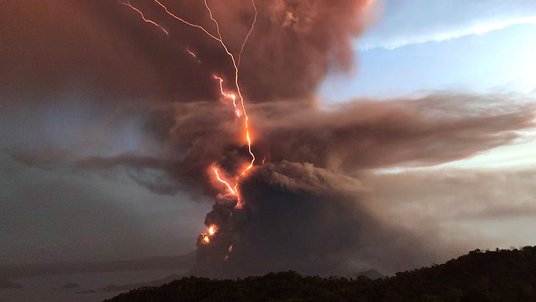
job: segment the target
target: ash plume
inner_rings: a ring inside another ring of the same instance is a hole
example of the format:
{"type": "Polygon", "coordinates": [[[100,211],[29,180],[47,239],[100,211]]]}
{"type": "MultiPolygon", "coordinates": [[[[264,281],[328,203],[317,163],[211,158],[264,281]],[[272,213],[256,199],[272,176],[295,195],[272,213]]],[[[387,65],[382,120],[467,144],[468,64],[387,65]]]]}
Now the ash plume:
{"type": "Polygon", "coordinates": [[[295,270],[305,274],[318,275],[346,274],[372,267],[388,272],[419,266],[436,260],[439,247],[427,248],[423,242],[394,223],[384,223],[367,208],[367,190],[357,179],[302,163],[281,162],[277,164],[267,164],[259,168],[242,185],[242,191],[248,203],[245,209],[233,212],[231,216],[224,212],[227,207],[219,202],[207,216],[207,224],[215,223],[222,227],[211,246],[200,244],[193,273],[207,276],[220,277],[257,275],[273,271],[295,270]],[[229,217],[222,222],[220,217],[229,217]]]}
{"type": "MultiPolygon", "coordinates": [[[[114,1],[57,0],[48,2],[30,0],[0,2],[0,35],[17,42],[0,46],[0,88],[15,101],[35,102],[22,94],[55,96],[72,87],[91,92],[96,98],[136,107],[146,112],[145,131],[159,142],[165,151],[156,155],[121,154],[109,157],[90,157],[77,161],[75,169],[105,170],[123,166],[137,183],[156,193],[169,194],[185,191],[196,197],[206,196],[217,201],[205,221],[206,226],[216,225],[218,229],[208,245],[200,236],[194,274],[221,277],[260,274],[268,271],[293,269],[307,274],[329,274],[353,272],[371,267],[390,272],[427,264],[458,248],[456,243],[449,245],[434,241],[434,247],[426,246],[423,239],[404,229],[399,221],[386,221],[368,209],[370,191],[358,178],[368,169],[408,165],[433,165],[466,158],[492,148],[513,142],[519,137],[518,131],[534,126],[534,109],[526,105],[503,106],[502,101],[514,96],[439,93],[416,99],[358,100],[325,109],[316,104],[315,93],[328,71],[346,71],[351,69],[354,38],[364,30],[368,0],[276,0],[258,1],[259,19],[241,61],[241,84],[248,101],[254,135],[253,147],[260,164],[238,185],[247,205],[239,210],[235,201],[219,194],[207,170],[214,162],[230,173],[240,168],[235,164],[248,157],[248,150],[236,133],[240,126],[231,117],[233,111],[215,101],[220,97],[212,78],[214,72],[231,79],[233,70],[218,44],[193,30],[171,21],[153,1],[135,1],[146,14],[168,30],[173,39],[168,38],[156,29],[139,22],[138,17],[114,1]],[[52,42],[43,36],[43,31],[55,33],[52,42]],[[200,61],[193,60],[186,50],[194,50],[200,61]],[[80,43],[71,48],[73,39],[80,43]]],[[[213,9],[222,24],[222,33],[235,52],[240,46],[240,40],[247,31],[252,18],[249,0],[213,1],[213,9]]],[[[201,1],[182,1],[169,2],[170,9],[205,26],[211,24],[201,1]]],[[[28,163],[37,163],[38,159],[18,156],[28,163]]],[[[433,238],[433,229],[427,238],[433,238]]]]}
{"type": "MultiPolygon", "coordinates": [[[[89,1],[77,0],[54,0],[46,3],[36,0],[22,1],[3,1],[0,5],[0,33],[8,43],[0,45],[0,89],[9,96],[18,97],[22,94],[41,95],[55,95],[70,87],[77,87],[79,91],[90,92],[103,99],[139,99],[168,100],[174,102],[189,102],[203,100],[217,100],[219,96],[210,75],[216,72],[230,80],[233,70],[219,44],[199,32],[170,19],[153,0],[133,1],[150,18],[156,20],[170,32],[169,38],[139,20],[139,16],[133,13],[116,1],[104,0],[89,1]],[[202,63],[192,59],[185,49],[194,50],[202,63]]],[[[329,69],[349,69],[352,56],[352,37],[361,32],[365,21],[362,13],[369,0],[270,0],[257,2],[259,13],[257,23],[241,61],[242,84],[249,101],[256,102],[311,97],[329,69]]],[[[222,25],[222,34],[229,43],[231,51],[238,51],[242,38],[249,28],[252,16],[250,1],[210,1],[214,11],[222,25]]],[[[173,12],[214,30],[202,1],[181,1],[163,1],[173,12]]]]}

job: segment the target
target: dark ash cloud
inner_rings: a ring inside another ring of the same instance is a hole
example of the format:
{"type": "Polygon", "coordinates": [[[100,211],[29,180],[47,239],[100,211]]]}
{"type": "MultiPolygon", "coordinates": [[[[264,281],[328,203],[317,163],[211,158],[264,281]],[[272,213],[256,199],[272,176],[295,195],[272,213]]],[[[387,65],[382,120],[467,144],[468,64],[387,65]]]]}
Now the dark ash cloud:
{"type": "MultiPolygon", "coordinates": [[[[148,16],[169,29],[170,38],[140,20],[138,15],[116,1],[51,0],[46,3],[36,0],[22,1],[3,1],[0,5],[0,35],[4,38],[0,48],[0,91],[11,98],[42,97],[73,90],[100,98],[125,99],[147,98],[186,101],[218,98],[218,92],[211,77],[213,73],[221,74],[232,80],[232,71],[229,59],[221,49],[219,44],[198,31],[173,21],[152,0],[132,2],[145,11],[148,16]],[[200,64],[186,53],[187,48],[196,51],[202,63],[200,64]]],[[[252,101],[268,101],[278,98],[307,97],[312,95],[329,68],[347,69],[351,61],[351,38],[363,30],[362,10],[366,0],[307,1],[287,0],[257,1],[260,13],[256,28],[245,51],[241,66],[244,92],[252,101]]],[[[253,18],[251,2],[234,0],[223,3],[212,1],[214,11],[222,24],[222,33],[233,51],[237,52],[253,18]]],[[[214,29],[202,2],[182,1],[168,1],[169,9],[212,30],[214,29]]]]}
{"type": "MultiPolygon", "coordinates": [[[[372,267],[390,273],[442,260],[443,255],[453,255],[461,250],[459,243],[451,241],[448,247],[440,242],[429,245],[396,222],[384,222],[366,206],[371,202],[367,190],[359,180],[318,168],[310,164],[283,162],[279,164],[267,164],[257,169],[251,177],[242,184],[242,191],[248,204],[244,210],[234,210],[229,220],[217,221],[217,217],[221,217],[218,206],[207,217],[207,223],[217,222],[221,229],[210,245],[199,244],[198,260],[193,272],[200,275],[219,276],[244,276],[291,269],[307,274],[346,274],[372,267]],[[232,252],[227,251],[232,244],[232,252]]],[[[435,230],[430,229],[427,238],[433,238],[435,230]]]]}
{"type": "MultiPolygon", "coordinates": [[[[414,100],[359,101],[324,110],[298,103],[277,102],[253,106],[250,110],[254,124],[254,148],[260,159],[276,163],[286,160],[297,162],[311,163],[318,167],[352,174],[364,169],[406,165],[433,165],[466,158],[495,147],[511,143],[520,136],[517,131],[533,127],[534,111],[530,105],[511,106],[509,96],[486,96],[451,94],[437,94],[414,100]]],[[[193,178],[202,183],[207,176],[198,171],[203,171],[213,162],[224,163],[246,157],[248,153],[235,135],[241,126],[225,119],[226,111],[207,103],[177,104],[170,109],[155,112],[149,123],[148,129],[172,148],[173,152],[178,158],[167,166],[170,176],[182,181],[193,178]]],[[[125,163],[135,164],[126,158],[125,163]]]]}
{"type": "MultiPolygon", "coordinates": [[[[425,246],[426,241],[436,236],[440,229],[431,225],[429,234],[423,237],[404,226],[404,221],[388,221],[368,206],[370,188],[360,180],[367,169],[397,166],[433,165],[466,158],[495,147],[515,142],[519,131],[534,126],[534,109],[509,95],[433,94],[422,98],[375,101],[359,100],[329,108],[320,108],[313,95],[328,71],[351,69],[352,40],[364,30],[364,13],[369,0],[272,0],[258,2],[260,14],[257,26],[245,51],[241,68],[241,83],[248,105],[254,137],[254,150],[261,164],[240,185],[247,203],[245,209],[234,209],[232,202],[218,197],[212,211],[207,215],[206,224],[217,223],[221,229],[210,248],[199,245],[198,261],[195,271],[201,274],[224,276],[262,273],[268,270],[294,269],[307,273],[343,273],[348,269],[373,267],[388,272],[430,263],[457,249],[457,243],[434,242],[434,248],[425,246]],[[228,260],[224,260],[232,243],[233,249],[228,260]]],[[[170,38],[139,20],[139,16],[114,1],[55,0],[47,2],[29,0],[0,2],[0,33],[6,42],[0,44],[0,96],[7,105],[27,106],[28,113],[34,111],[36,102],[56,102],[55,96],[67,94],[74,98],[88,98],[91,102],[135,107],[140,119],[145,119],[144,130],[160,147],[158,152],[141,155],[133,152],[97,154],[55,153],[12,153],[16,162],[52,170],[57,161],[71,173],[124,169],[137,184],[163,196],[185,192],[193,196],[218,196],[207,175],[209,165],[216,163],[230,173],[239,169],[238,165],[249,157],[240,135],[242,124],[236,120],[228,106],[218,103],[217,85],[211,77],[216,73],[232,79],[231,65],[217,43],[196,31],[174,22],[150,1],[135,1],[150,17],[169,29],[170,38]],[[187,48],[196,51],[202,63],[192,59],[186,52],[187,48]]],[[[251,2],[232,0],[223,2],[213,1],[213,8],[224,27],[223,34],[233,50],[238,48],[252,18],[251,2]]],[[[170,8],[187,18],[211,26],[202,2],[170,1],[170,8]]],[[[63,188],[61,196],[77,196],[74,188],[63,188]]],[[[51,188],[43,185],[30,194],[42,194],[51,188]]]]}
{"type": "MultiPolygon", "coordinates": [[[[394,216],[394,220],[385,219],[387,210],[378,211],[370,206],[372,191],[382,189],[360,181],[367,169],[406,165],[433,165],[466,158],[495,147],[513,142],[518,136],[517,131],[533,126],[533,110],[529,105],[505,106],[506,96],[487,96],[440,94],[412,100],[360,101],[325,110],[296,103],[277,102],[252,106],[257,133],[256,154],[267,157],[268,163],[257,168],[240,186],[247,204],[246,209],[237,211],[228,200],[218,200],[205,220],[206,225],[218,225],[219,231],[209,248],[199,244],[198,264],[193,272],[201,275],[222,276],[257,274],[276,269],[291,269],[310,274],[346,273],[350,270],[380,268],[385,272],[393,272],[445,260],[475,243],[450,234],[433,222],[416,217],[394,216]],[[426,232],[405,225],[412,220],[426,222],[426,232]],[[425,243],[432,241],[433,247],[425,243]]],[[[168,146],[175,157],[162,161],[125,155],[112,158],[92,158],[79,162],[80,168],[105,169],[122,166],[134,169],[162,169],[173,182],[197,184],[182,187],[195,195],[204,192],[210,196],[217,196],[210,183],[208,173],[194,173],[205,170],[212,162],[225,163],[227,157],[234,161],[247,155],[239,141],[233,140],[236,125],[220,117],[226,114],[209,103],[174,104],[171,110],[156,111],[147,129],[168,146]],[[221,118],[222,123],[212,123],[221,118]]]]}

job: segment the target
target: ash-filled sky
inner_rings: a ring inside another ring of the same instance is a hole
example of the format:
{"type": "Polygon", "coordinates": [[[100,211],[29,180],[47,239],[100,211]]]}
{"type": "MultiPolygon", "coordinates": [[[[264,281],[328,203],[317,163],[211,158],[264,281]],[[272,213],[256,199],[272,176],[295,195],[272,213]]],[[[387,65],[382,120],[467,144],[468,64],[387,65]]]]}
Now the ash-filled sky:
{"type": "MultiPolygon", "coordinates": [[[[375,268],[388,273],[446,260],[474,248],[496,248],[536,244],[532,230],[536,227],[536,134],[534,114],[536,91],[536,41],[536,3],[531,0],[499,1],[384,0],[375,2],[354,0],[327,1],[269,0],[259,1],[259,21],[243,55],[241,80],[255,132],[254,149],[266,163],[244,182],[244,196],[253,199],[251,219],[237,236],[242,241],[242,259],[259,257],[271,267],[325,273],[375,268]]],[[[182,254],[193,251],[216,194],[205,169],[214,161],[225,163],[243,156],[230,108],[220,102],[212,74],[232,75],[228,60],[217,44],[192,29],[172,22],[148,0],[131,1],[168,30],[169,36],[140,20],[139,15],[113,0],[0,1],[0,243],[0,263],[13,263],[106,260],[182,254]],[[186,49],[196,51],[200,62],[191,58],[186,49]]],[[[234,0],[226,3],[214,1],[214,12],[221,20],[223,33],[231,45],[238,45],[251,19],[250,2],[234,0]]],[[[172,8],[194,21],[208,22],[203,6],[191,1],[176,1],[172,8]]],[[[241,272],[256,273],[266,269],[250,265],[235,264],[241,272]]]]}

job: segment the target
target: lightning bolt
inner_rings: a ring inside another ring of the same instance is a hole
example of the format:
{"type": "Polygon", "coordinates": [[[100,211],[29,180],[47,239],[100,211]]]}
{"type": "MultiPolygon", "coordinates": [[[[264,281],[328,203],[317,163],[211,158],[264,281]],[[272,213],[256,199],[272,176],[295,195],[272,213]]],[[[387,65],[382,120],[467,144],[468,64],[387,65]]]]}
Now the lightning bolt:
{"type": "MultiPolygon", "coordinates": [[[[224,40],[220,29],[220,25],[213,12],[207,0],[203,1],[210,18],[214,25],[216,30],[216,34],[212,33],[204,27],[198,24],[189,21],[173,13],[159,0],[153,0],[156,4],[164,10],[167,15],[183,24],[198,30],[202,31],[205,35],[219,43],[229,58],[234,69],[234,84],[236,93],[226,91],[224,88],[224,81],[222,77],[213,75],[213,78],[218,81],[220,94],[225,99],[231,100],[234,107],[234,113],[237,118],[242,118],[245,135],[245,139],[251,159],[247,165],[234,178],[234,186],[222,176],[219,169],[213,164],[212,171],[217,181],[223,185],[227,190],[237,201],[235,208],[241,208],[244,203],[240,196],[239,188],[239,184],[241,177],[245,176],[254,166],[256,159],[252,149],[252,137],[249,122],[249,117],[246,110],[245,99],[242,93],[240,85],[240,65],[243,53],[257,22],[258,12],[255,0],[251,0],[252,6],[254,10],[254,18],[242,42],[237,57],[232,53],[224,40]]],[[[142,17],[143,21],[158,27],[167,35],[169,35],[168,31],[157,23],[146,18],[142,12],[128,2],[123,3],[123,5],[127,6],[138,13],[142,17]]],[[[201,241],[206,244],[210,243],[210,237],[216,233],[217,227],[213,225],[208,229],[208,233],[201,233],[201,241]]],[[[197,56],[193,51],[186,49],[187,52],[194,58],[198,60],[197,56]]]]}
{"type": "Polygon", "coordinates": [[[145,17],[144,13],[141,10],[134,6],[129,2],[121,2],[119,3],[129,8],[139,14],[143,21],[156,27],[161,30],[164,34],[169,35],[169,32],[162,26],[154,21],[151,20],[145,17]]]}
{"type": "MultiPolygon", "coordinates": [[[[241,171],[240,175],[245,176],[248,171],[252,169],[256,159],[255,155],[252,150],[252,139],[249,124],[249,117],[246,110],[245,101],[240,88],[239,79],[239,64],[242,54],[253,31],[257,21],[258,11],[254,0],[251,1],[254,9],[254,19],[242,43],[238,57],[238,61],[227,46],[222,36],[219,23],[214,16],[209,4],[208,5],[208,0],[204,0],[204,4],[209,14],[209,17],[216,27],[217,35],[213,34],[204,27],[189,21],[175,14],[168,9],[168,7],[158,0],[152,0],[158,5],[171,17],[176,20],[181,22],[186,25],[200,30],[208,36],[218,42],[229,57],[232,63],[235,75],[235,79],[234,79],[238,97],[244,117],[244,124],[246,140],[248,147],[248,151],[251,157],[251,161],[247,167],[241,171]]],[[[225,94],[222,96],[226,97],[225,94]]]]}
{"type": "Polygon", "coordinates": [[[254,0],[252,0],[252,6],[254,9],[254,18],[251,24],[250,28],[245,37],[241,46],[240,51],[238,57],[238,67],[240,66],[242,54],[253,31],[257,22],[258,12],[256,4],[254,0]]]}
{"type": "Polygon", "coordinates": [[[196,28],[202,31],[210,37],[218,41],[220,40],[217,37],[212,34],[202,26],[188,21],[176,15],[169,10],[163,3],[158,0],[153,0],[156,4],[160,6],[166,13],[167,14],[174,19],[183,23],[191,27],[196,28]]]}
{"type": "Polygon", "coordinates": [[[223,97],[231,100],[234,107],[234,111],[236,116],[237,116],[239,119],[241,115],[239,110],[237,106],[236,98],[236,94],[232,93],[226,92],[223,87],[224,80],[220,76],[214,75],[213,74],[213,78],[217,80],[219,82],[220,92],[220,93],[223,97]]]}
{"type": "Polygon", "coordinates": [[[233,188],[228,181],[222,178],[222,176],[221,176],[218,168],[214,167],[213,170],[214,174],[219,182],[226,186],[226,187],[229,192],[230,193],[235,196],[237,195],[237,191],[236,188],[233,188]]]}
{"type": "Polygon", "coordinates": [[[211,8],[207,0],[204,0],[204,4],[209,14],[210,19],[215,25],[217,34],[216,35],[212,33],[204,27],[198,24],[189,21],[171,12],[168,7],[158,0],[152,0],[165,11],[168,16],[184,24],[202,31],[206,35],[220,44],[227,55],[229,57],[234,69],[234,82],[237,95],[233,97],[224,91],[222,86],[223,81],[220,77],[220,91],[223,97],[233,99],[233,103],[235,106],[235,115],[237,114],[235,97],[238,97],[244,121],[245,137],[251,159],[248,165],[240,172],[240,176],[245,176],[254,166],[256,159],[252,149],[252,137],[249,124],[249,116],[248,116],[245,104],[245,100],[242,94],[239,81],[240,75],[239,64],[242,54],[255,27],[258,15],[258,11],[254,0],[251,1],[254,9],[254,19],[241,45],[240,51],[238,55],[238,60],[236,59],[234,54],[230,51],[222,36],[219,23],[215,17],[211,8]]]}
{"type": "Polygon", "coordinates": [[[200,60],[195,52],[188,48],[186,48],[185,51],[199,64],[201,64],[201,60],[200,60]]]}
{"type": "MultiPolygon", "coordinates": [[[[205,7],[209,13],[210,19],[212,20],[216,27],[218,38],[215,39],[219,41],[225,51],[231,60],[234,68],[235,74],[235,84],[237,91],[238,97],[240,101],[244,118],[244,124],[248,149],[251,159],[250,164],[240,173],[242,177],[252,168],[256,159],[255,155],[252,151],[252,143],[250,131],[249,126],[249,119],[245,105],[244,97],[241,92],[239,81],[239,69],[237,61],[234,56],[229,50],[223,39],[218,21],[216,20],[210,7],[207,1],[209,0],[204,0],[205,7]]],[[[250,35],[253,30],[256,21],[257,11],[256,6],[254,0],[252,0],[253,5],[255,9],[255,18],[250,29],[246,35],[242,44],[240,55],[244,48],[250,35]]]]}

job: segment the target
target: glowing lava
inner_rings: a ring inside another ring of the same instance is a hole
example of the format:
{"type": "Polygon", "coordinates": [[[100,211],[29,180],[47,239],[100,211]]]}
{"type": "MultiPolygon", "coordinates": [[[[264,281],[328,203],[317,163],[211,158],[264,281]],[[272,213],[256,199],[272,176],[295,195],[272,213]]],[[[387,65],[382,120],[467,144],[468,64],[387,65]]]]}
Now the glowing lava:
{"type": "Polygon", "coordinates": [[[218,229],[216,225],[210,225],[207,231],[207,232],[201,234],[201,241],[206,244],[210,243],[211,242],[211,238],[217,233],[218,229]]]}
{"type": "Polygon", "coordinates": [[[212,224],[209,228],[208,233],[211,237],[212,236],[216,233],[217,229],[217,227],[213,225],[212,224]]]}

